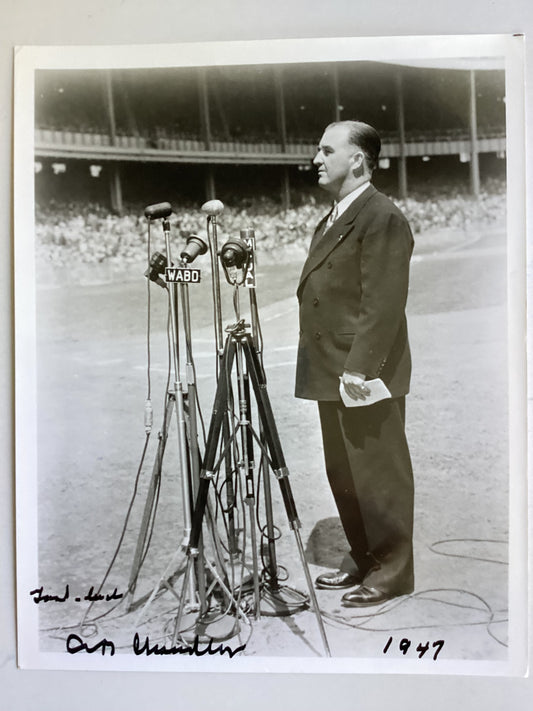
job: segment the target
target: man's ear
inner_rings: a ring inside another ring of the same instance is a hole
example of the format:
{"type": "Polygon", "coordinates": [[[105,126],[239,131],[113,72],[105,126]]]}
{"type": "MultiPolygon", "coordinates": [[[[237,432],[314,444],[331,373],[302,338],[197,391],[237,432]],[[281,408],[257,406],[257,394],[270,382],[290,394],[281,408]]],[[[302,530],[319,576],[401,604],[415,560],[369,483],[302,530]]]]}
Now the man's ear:
{"type": "Polygon", "coordinates": [[[362,153],[359,153],[354,156],[352,172],[355,178],[359,178],[363,176],[365,172],[364,157],[362,153]]]}
{"type": "Polygon", "coordinates": [[[352,172],[354,177],[358,178],[364,176],[364,155],[361,151],[357,151],[352,158],[352,172]]]}

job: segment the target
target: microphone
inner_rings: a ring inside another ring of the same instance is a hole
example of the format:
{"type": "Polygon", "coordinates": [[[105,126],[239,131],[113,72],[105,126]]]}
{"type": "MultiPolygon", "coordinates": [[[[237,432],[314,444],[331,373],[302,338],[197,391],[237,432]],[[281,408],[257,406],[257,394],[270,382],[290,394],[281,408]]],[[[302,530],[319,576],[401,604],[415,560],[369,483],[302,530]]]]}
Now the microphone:
{"type": "Polygon", "coordinates": [[[235,267],[240,270],[245,264],[249,257],[250,251],[247,244],[243,240],[236,238],[227,241],[220,250],[220,258],[224,267],[235,267]]]}
{"type": "Polygon", "coordinates": [[[210,216],[215,216],[220,214],[224,209],[224,204],[220,200],[214,199],[204,203],[201,208],[203,212],[210,216]]]}
{"type": "Polygon", "coordinates": [[[208,244],[202,238],[192,233],[187,239],[187,243],[180,255],[182,260],[189,264],[199,255],[205,254],[208,249],[208,244]]]}
{"type": "Polygon", "coordinates": [[[164,202],[152,205],[146,207],[144,213],[146,218],[151,219],[165,218],[169,216],[172,212],[172,208],[169,202],[164,202]]]}
{"type": "Polygon", "coordinates": [[[150,259],[148,268],[143,275],[146,277],[166,289],[166,285],[160,275],[164,272],[167,265],[167,261],[166,256],[159,252],[155,252],[150,259]]]}

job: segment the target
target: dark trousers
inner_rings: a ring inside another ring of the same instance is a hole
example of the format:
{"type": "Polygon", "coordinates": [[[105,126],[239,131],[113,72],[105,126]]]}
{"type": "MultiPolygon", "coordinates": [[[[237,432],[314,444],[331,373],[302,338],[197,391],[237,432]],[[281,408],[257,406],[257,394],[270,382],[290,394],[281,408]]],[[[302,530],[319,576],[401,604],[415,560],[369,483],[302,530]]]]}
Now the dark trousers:
{"type": "Polygon", "coordinates": [[[398,595],[412,592],[414,585],[412,540],[414,495],[412,466],[405,434],[405,397],[381,401],[371,406],[347,408],[340,402],[318,402],[327,474],[350,549],[341,566],[341,570],[361,576],[365,584],[390,594],[398,595]]]}

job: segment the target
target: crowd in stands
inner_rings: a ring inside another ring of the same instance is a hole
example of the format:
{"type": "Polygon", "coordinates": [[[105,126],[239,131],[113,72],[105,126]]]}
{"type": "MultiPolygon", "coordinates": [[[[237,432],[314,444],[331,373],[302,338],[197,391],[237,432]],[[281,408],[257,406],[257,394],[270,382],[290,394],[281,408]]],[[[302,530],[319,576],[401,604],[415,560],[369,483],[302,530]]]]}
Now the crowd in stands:
{"type": "MultiPolygon", "coordinates": [[[[116,136],[141,138],[154,143],[154,147],[158,147],[158,141],[174,140],[179,141],[203,141],[203,135],[197,128],[187,127],[177,123],[166,126],[155,125],[151,127],[144,126],[142,129],[117,126],[116,136]]],[[[238,125],[229,130],[221,130],[214,126],[211,127],[210,135],[211,141],[249,143],[253,144],[270,143],[279,143],[281,139],[279,132],[265,125],[261,130],[244,129],[238,125]]],[[[429,127],[422,130],[411,130],[406,133],[406,142],[448,141],[469,139],[469,127],[459,127],[443,129],[429,127]]],[[[40,122],[38,129],[71,134],[84,134],[109,136],[109,126],[93,123],[49,123],[40,122]]],[[[287,134],[287,144],[315,145],[318,132],[304,128],[294,135],[287,134]]],[[[497,137],[505,134],[505,126],[486,126],[479,128],[479,138],[497,137]]],[[[398,142],[399,138],[398,131],[387,131],[379,130],[384,144],[398,142]]]]}
{"type": "MultiPolygon", "coordinates": [[[[73,263],[132,263],[145,261],[147,254],[147,225],[143,206],[131,206],[124,215],[118,216],[105,207],[97,204],[48,202],[36,206],[36,253],[38,263],[66,266],[73,263]]],[[[299,206],[284,210],[275,201],[263,196],[254,199],[227,201],[224,212],[218,218],[219,240],[239,236],[240,230],[251,227],[255,229],[258,253],[281,256],[290,252],[291,248],[300,248],[303,255],[313,227],[328,209],[324,202],[318,202],[311,196],[299,195],[299,206]]],[[[413,192],[405,201],[394,199],[408,218],[419,241],[423,241],[425,233],[442,229],[462,230],[474,226],[503,223],[505,216],[505,184],[503,180],[493,179],[484,183],[481,194],[477,200],[462,189],[454,188],[437,192],[413,192]]],[[[206,236],[206,220],[198,205],[178,208],[170,217],[173,239],[184,241],[191,232],[206,236]]],[[[158,223],[152,230],[151,252],[163,248],[161,230],[158,223]]]]}

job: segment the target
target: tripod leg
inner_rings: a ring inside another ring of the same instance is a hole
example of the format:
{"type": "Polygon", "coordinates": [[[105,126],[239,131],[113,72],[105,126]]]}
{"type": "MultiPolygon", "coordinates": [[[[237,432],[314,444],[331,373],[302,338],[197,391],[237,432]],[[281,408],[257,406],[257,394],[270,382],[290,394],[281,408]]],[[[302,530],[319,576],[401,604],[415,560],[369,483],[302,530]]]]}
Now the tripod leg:
{"type": "MultiPolygon", "coordinates": [[[[200,455],[198,444],[195,402],[196,392],[194,382],[188,383],[187,393],[183,395],[186,440],[187,448],[186,457],[190,464],[190,470],[185,475],[190,474],[189,488],[190,500],[184,503],[188,508],[189,512],[192,511],[193,503],[193,498],[196,494],[198,485],[200,465],[200,455]]],[[[200,609],[200,614],[206,613],[206,583],[204,567],[200,564],[194,566],[194,576],[196,580],[196,588],[200,609]]],[[[203,543],[201,539],[199,543],[200,553],[202,554],[203,543]]],[[[200,555],[199,560],[204,556],[200,555]]]]}
{"type": "Polygon", "coordinates": [[[200,473],[195,505],[192,514],[190,535],[187,550],[187,565],[184,577],[182,593],[174,630],[174,641],[178,637],[184,610],[187,584],[193,569],[193,564],[198,560],[200,543],[203,523],[208,503],[209,486],[214,476],[214,471],[222,425],[225,416],[228,396],[228,383],[235,354],[235,344],[232,338],[228,338],[225,346],[210,424],[209,428],[203,465],[200,473]]]}
{"type": "Polygon", "coordinates": [[[291,490],[288,481],[288,472],[272,409],[268,395],[264,375],[256,353],[251,342],[249,334],[243,334],[242,339],[243,348],[247,361],[250,375],[256,398],[258,410],[263,429],[264,436],[271,456],[274,472],[279,482],[284,502],[291,528],[301,528],[291,490]]]}
{"type": "Polygon", "coordinates": [[[265,443],[264,434],[260,426],[260,440],[262,445],[261,458],[261,469],[263,477],[263,485],[265,501],[266,529],[268,552],[267,568],[269,584],[273,589],[279,588],[278,575],[278,571],[275,541],[276,536],[274,527],[270,479],[268,469],[268,458],[263,448],[265,443]]]}
{"type": "Polygon", "coordinates": [[[310,573],[309,568],[305,559],[305,554],[299,529],[293,528],[297,544],[297,545],[308,588],[319,630],[327,657],[331,657],[331,653],[317,599],[310,573]]]}
{"type": "Polygon", "coordinates": [[[128,612],[132,608],[138,574],[142,565],[146,542],[149,524],[153,513],[153,509],[158,483],[160,479],[164,453],[168,436],[168,428],[175,402],[173,395],[167,395],[167,402],[165,411],[164,422],[152,471],[152,475],[147,495],[133,561],[128,586],[128,593],[130,597],[130,602],[128,608],[128,612]]]}
{"type": "MultiPolygon", "coordinates": [[[[238,533],[235,527],[235,489],[233,480],[232,461],[230,448],[226,446],[225,465],[225,485],[228,523],[228,548],[231,559],[237,558],[239,554],[239,550],[238,533]]],[[[226,414],[222,428],[222,434],[224,446],[228,443],[230,438],[230,429],[228,417],[226,414]]]]}
{"type": "Polygon", "coordinates": [[[259,620],[261,615],[260,602],[260,590],[257,545],[255,508],[256,502],[254,483],[254,456],[253,437],[251,427],[251,404],[249,380],[249,375],[243,371],[242,354],[239,350],[237,356],[237,369],[239,384],[240,418],[242,453],[242,465],[244,472],[246,491],[245,501],[249,509],[252,556],[252,566],[255,608],[255,618],[259,620]]]}
{"type": "Polygon", "coordinates": [[[201,533],[203,520],[207,503],[208,492],[210,483],[214,475],[214,468],[217,456],[220,434],[226,410],[228,395],[228,383],[235,354],[235,344],[232,338],[228,338],[225,349],[215,397],[214,405],[208,433],[203,465],[200,474],[197,496],[191,524],[191,532],[188,549],[190,551],[197,548],[201,533]]]}
{"type": "MultiPolygon", "coordinates": [[[[135,619],[133,627],[134,629],[138,627],[144,615],[160,591],[163,586],[173,591],[173,587],[166,582],[172,577],[172,571],[176,571],[176,565],[179,555],[184,553],[177,550],[169,562],[157,584],[153,588],[150,594],[143,599],[137,601],[135,605],[136,607],[142,604],[140,611],[135,619]]],[[[134,607],[132,602],[130,609],[134,607]]]]}
{"type": "Polygon", "coordinates": [[[180,601],[174,627],[174,631],[172,643],[174,646],[180,631],[183,614],[185,607],[186,592],[187,586],[192,570],[193,563],[195,559],[191,554],[188,554],[186,569],[184,574],[182,590],[180,598],[180,601]]]}
{"type": "Polygon", "coordinates": [[[278,480],[290,525],[294,532],[303,569],[305,574],[309,592],[323,644],[327,657],[331,655],[320,610],[306,560],[299,530],[301,525],[297,513],[289,481],[289,472],[286,465],[266,386],[266,380],[249,334],[243,334],[241,340],[257,402],[259,416],[263,426],[263,431],[269,450],[275,475],[278,480]]]}

